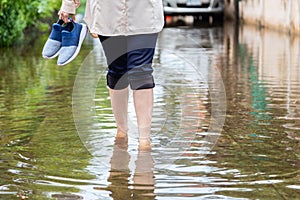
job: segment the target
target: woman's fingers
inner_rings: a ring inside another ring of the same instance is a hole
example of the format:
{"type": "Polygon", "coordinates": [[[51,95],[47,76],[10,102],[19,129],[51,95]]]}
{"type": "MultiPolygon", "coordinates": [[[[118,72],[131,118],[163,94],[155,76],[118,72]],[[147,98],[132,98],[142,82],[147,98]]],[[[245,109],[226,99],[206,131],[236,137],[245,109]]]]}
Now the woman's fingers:
{"type": "Polygon", "coordinates": [[[73,21],[76,22],[76,20],[75,15],[71,15],[73,21]]]}
{"type": "MultiPolygon", "coordinates": [[[[59,19],[63,20],[65,23],[69,23],[70,22],[69,18],[69,14],[60,10],[58,13],[59,17],[59,19]]],[[[72,18],[75,22],[75,15],[73,15],[72,18]]]]}

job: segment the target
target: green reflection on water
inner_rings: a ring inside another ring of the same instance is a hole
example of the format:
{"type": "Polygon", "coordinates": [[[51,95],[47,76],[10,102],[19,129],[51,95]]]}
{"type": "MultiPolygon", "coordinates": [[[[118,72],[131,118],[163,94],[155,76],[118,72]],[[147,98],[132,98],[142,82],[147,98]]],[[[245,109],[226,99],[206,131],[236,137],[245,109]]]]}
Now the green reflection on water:
{"type": "Polygon", "coordinates": [[[89,47],[83,47],[79,56],[72,64],[61,68],[56,66],[56,60],[47,61],[41,58],[41,50],[45,37],[31,46],[14,49],[3,49],[0,58],[0,133],[1,142],[0,151],[1,156],[0,185],[6,188],[5,193],[13,192],[12,195],[7,194],[9,199],[17,198],[16,193],[20,191],[27,192],[31,199],[47,199],[46,192],[75,192],[79,190],[76,186],[76,180],[88,180],[94,177],[84,170],[89,162],[90,156],[82,144],[75,129],[72,114],[72,101],[71,97],[74,80],[77,70],[85,56],[89,52],[89,47]],[[72,181],[68,180],[64,180],[60,177],[67,178],[71,178],[72,181]]]}

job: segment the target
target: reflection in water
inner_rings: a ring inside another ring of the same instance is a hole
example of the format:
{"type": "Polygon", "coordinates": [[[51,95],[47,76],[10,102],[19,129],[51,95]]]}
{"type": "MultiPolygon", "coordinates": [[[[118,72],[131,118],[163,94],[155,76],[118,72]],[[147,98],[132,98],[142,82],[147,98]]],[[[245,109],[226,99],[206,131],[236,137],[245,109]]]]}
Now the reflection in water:
{"type": "Polygon", "coordinates": [[[129,167],[130,156],[128,152],[128,141],[121,138],[116,138],[112,156],[110,161],[111,167],[110,174],[108,180],[111,184],[106,188],[111,192],[110,196],[114,199],[155,199],[154,192],[154,185],[153,164],[153,160],[150,151],[139,151],[135,163],[136,167],[133,173],[133,182],[129,184],[131,174],[128,165],[129,167]]]}
{"type": "MultiPolygon", "coordinates": [[[[247,181],[252,178],[262,184],[269,183],[271,187],[268,189],[260,185],[259,189],[263,191],[261,195],[257,195],[258,198],[262,198],[297,199],[297,191],[291,191],[289,185],[293,185],[293,188],[297,188],[299,162],[299,139],[287,137],[290,133],[298,135],[300,133],[295,129],[287,128],[286,124],[291,124],[296,127],[299,119],[287,117],[290,108],[296,106],[297,99],[299,99],[299,93],[295,92],[292,95],[291,91],[299,91],[299,60],[294,58],[299,58],[298,39],[290,40],[288,36],[277,33],[265,31],[259,32],[255,28],[247,27],[242,27],[240,30],[239,40],[228,39],[234,35],[227,35],[226,46],[229,46],[233,55],[237,52],[237,56],[227,58],[231,64],[221,66],[226,86],[226,93],[229,100],[225,131],[225,141],[232,144],[223,149],[230,160],[235,157],[238,164],[230,166],[241,170],[236,176],[241,180],[247,181]],[[229,149],[235,146],[242,151],[237,154],[229,149]],[[294,78],[290,77],[292,70],[294,78]],[[286,99],[290,99],[289,103],[286,99]]],[[[227,158],[223,157],[222,162],[226,162],[227,158]]],[[[225,29],[230,28],[225,26],[225,29]]]]}
{"type": "Polygon", "coordinates": [[[129,109],[130,127],[128,141],[115,141],[115,126],[105,83],[105,58],[98,43],[94,46],[92,40],[87,40],[79,55],[72,64],[58,69],[54,61],[44,61],[39,54],[45,38],[37,42],[33,48],[17,51],[1,49],[0,64],[0,199],[19,199],[19,192],[26,195],[31,199],[62,199],[66,198],[95,200],[102,199],[181,199],[299,199],[300,113],[300,47],[300,38],[281,34],[265,30],[261,31],[247,26],[238,28],[225,23],[223,27],[179,27],[165,28],[160,35],[154,61],[156,83],[151,142],[153,147],[151,152],[137,152],[137,132],[133,105],[130,101],[129,109]],[[221,135],[212,125],[219,124],[223,108],[227,107],[226,120],[221,135]],[[226,100],[212,97],[222,97],[222,85],[217,74],[221,74],[226,91],[226,100]],[[83,146],[89,150],[90,156],[83,146]]]}

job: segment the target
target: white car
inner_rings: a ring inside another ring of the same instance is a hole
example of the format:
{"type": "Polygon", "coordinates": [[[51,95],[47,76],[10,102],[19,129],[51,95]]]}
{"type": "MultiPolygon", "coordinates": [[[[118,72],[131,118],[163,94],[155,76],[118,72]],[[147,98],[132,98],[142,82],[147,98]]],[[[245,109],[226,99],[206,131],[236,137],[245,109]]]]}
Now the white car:
{"type": "Polygon", "coordinates": [[[165,15],[185,15],[200,16],[205,17],[209,16],[216,17],[220,18],[223,17],[224,7],[224,0],[163,0],[164,10],[165,15]]]}

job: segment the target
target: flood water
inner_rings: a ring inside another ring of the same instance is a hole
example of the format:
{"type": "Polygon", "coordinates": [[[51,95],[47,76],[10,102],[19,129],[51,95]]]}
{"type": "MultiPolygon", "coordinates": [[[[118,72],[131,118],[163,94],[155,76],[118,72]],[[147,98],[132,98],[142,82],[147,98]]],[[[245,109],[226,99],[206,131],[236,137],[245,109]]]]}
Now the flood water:
{"type": "Polygon", "coordinates": [[[46,35],[25,46],[14,49],[1,49],[0,66],[0,199],[21,199],[20,194],[32,199],[83,199],[92,200],[113,199],[117,200],[140,199],[179,200],[212,199],[300,199],[300,37],[287,35],[268,30],[260,31],[254,27],[244,26],[237,28],[231,24],[225,24],[221,26],[203,27],[184,26],[166,27],[160,35],[154,60],[155,78],[156,82],[151,140],[153,146],[151,152],[138,152],[137,147],[137,133],[135,113],[131,93],[129,104],[129,138],[128,145],[113,144],[116,131],[105,80],[106,71],[105,60],[99,41],[87,38],[78,57],[68,66],[58,67],[55,60],[46,61],[41,56],[42,47],[47,38],[46,35]]]}

